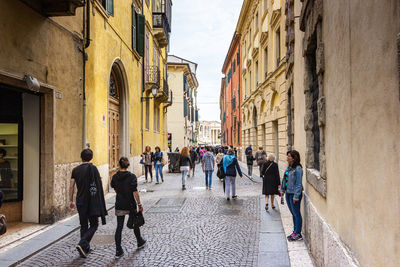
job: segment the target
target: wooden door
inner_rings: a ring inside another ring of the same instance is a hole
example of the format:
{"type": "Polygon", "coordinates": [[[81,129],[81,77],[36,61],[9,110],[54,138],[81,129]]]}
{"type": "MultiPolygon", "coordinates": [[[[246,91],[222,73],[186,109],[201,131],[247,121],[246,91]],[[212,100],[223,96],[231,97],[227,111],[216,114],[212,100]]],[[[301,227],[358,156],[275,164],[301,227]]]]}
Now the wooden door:
{"type": "Polygon", "coordinates": [[[118,163],[120,155],[120,88],[118,80],[115,72],[113,68],[110,76],[109,93],[108,123],[109,133],[109,179],[118,169],[118,163]]]}

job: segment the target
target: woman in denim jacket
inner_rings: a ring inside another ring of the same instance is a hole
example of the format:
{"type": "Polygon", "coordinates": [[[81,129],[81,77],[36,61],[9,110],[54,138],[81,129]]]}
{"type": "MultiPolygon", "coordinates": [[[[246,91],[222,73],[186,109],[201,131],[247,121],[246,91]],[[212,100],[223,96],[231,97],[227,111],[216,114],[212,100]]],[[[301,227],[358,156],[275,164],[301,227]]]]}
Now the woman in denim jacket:
{"type": "Polygon", "coordinates": [[[281,189],[281,193],[284,194],[286,193],[286,201],[289,209],[293,217],[294,229],[293,233],[286,238],[290,241],[302,240],[301,229],[302,231],[302,218],[300,210],[300,205],[302,198],[302,190],[303,192],[302,181],[303,171],[302,166],[300,163],[300,156],[299,152],[295,150],[287,151],[287,161],[289,165],[285,172],[282,182],[281,189]]]}

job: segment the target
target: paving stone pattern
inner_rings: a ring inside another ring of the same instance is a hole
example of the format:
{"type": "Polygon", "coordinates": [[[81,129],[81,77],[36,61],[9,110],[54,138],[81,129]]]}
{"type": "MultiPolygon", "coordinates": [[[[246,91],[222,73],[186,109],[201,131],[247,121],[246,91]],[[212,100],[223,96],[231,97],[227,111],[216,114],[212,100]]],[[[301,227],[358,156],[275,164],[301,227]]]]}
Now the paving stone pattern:
{"type": "Polygon", "coordinates": [[[187,179],[187,191],[181,191],[181,174],[165,174],[165,183],[158,185],[140,183],[139,189],[147,188],[147,193],[140,193],[145,209],[145,225],[141,228],[142,234],[148,241],[147,246],[140,250],[136,250],[137,244],[132,231],[124,227],[122,243],[126,255],[118,259],[114,259],[115,252],[114,235],[116,224],[116,218],[112,209],[109,214],[106,226],[100,226],[92,242],[93,253],[89,254],[87,259],[81,259],[76,252],[75,247],[79,240],[79,232],[75,231],[68,236],[23,262],[18,266],[257,266],[259,249],[260,211],[260,201],[261,185],[252,183],[247,179],[237,177],[237,191],[239,199],[228,202],[225,198],[222,191],[222,186],[214,174],[213,191],[205,190],[204,175],[198,166],[195,176],[187,179]]]}

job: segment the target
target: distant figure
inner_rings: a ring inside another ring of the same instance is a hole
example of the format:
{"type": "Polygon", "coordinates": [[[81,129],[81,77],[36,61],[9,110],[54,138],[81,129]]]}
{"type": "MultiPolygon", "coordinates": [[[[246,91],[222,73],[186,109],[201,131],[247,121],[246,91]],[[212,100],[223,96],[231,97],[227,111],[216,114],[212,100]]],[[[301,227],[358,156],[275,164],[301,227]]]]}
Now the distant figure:
{"type": "MultiPolygon", "coordinates": [[[[122,233],[124,223],[125,215],[129,215],[132,210],[133,214],[137,213],[137,207],[138,205],[139,212],[143,212],[143,207],[140,200],[139,194],[137,190],[137,179],[135,175],[127,170],[130,164],[128,158],[122,156],[119,161],[120,169],[117,173],[113,175],[111,182],[111,187],[115,189],[116,195],[115,210],[115,214],[117,217],[117,226],[115,234],[116,250],[116,257],[121,257],[124,253],[121,245],[122,233]]],[[[140,228],[135,225],[133,229],[137,242],[138,249],[142,247],[146,244],[146,240],[141,237],[140,228]]]]}
{"type": "Polygon", "coordinates": [[[264,163],[266,160],[266,155],[267,157],[265,150],[264,152],[263,147],[260,146],[258,151],[256,152],[255,157],[257,164],[259,167],[260,178],[261,176],[262,178],[262,175],[261,168],[264,163]]]}
{"type": "Polygon", "coordinates": [[[182,150],[178,160],[179,162],[179,167],[182,174],[182,190],[186,190],[186,181],[187,175],[190,169],[191,164],[192,165],[190,157],[189,149],[186,147],[185,146],[182,150]]]}
{"type": "Polygon", "coordinates": [[[248,152],[251,151],[252,151],[252,145],[251,144],[246,148],[245,153],[245,155],[248,155],[248,152]]]}
{"type": "Polygon", "coordinates": [[[81,257],[85,259],[90,251],[90,242],[95,233],[98,228],[98,218],[101,217],[103,226],[106,222],[105,217],[107,213],[103,191],[102,182],[97,167],[90,163],[93,157],[93,151],[87,148],[82,151],[81,154],[82,164],[74,168],[72,171],[69,194],[70,202],[69,207],[72,212],[75,208],[75,204],[73,201],[75,183],[77,187],[76,202],[76,207],[78,211],[80,224],[80,235],[81,239],[76,247],[81,257]],[[88,223],[90,223],[90,227],[88,229],[88,223]]]}
{"type": "Polygon", "coordinates": [[[223,160],[223,167],[225,175],[226,175],[225,180],[225,189],[226,195],[228,202],[230,199],[230,189],[232,186],[232,197],[233,199],[237,198],[236,192],[236,188],[235,184],[236,174],[238,173],[240,177],[242,177],[242,173],[239,165],[233,150],[230,149],[224,157],[223,160]]]}
{"type": "Polygon", "coordinates": [[[178,152],[179,153],[180,152],[179,147],[176,147],[175,151],[173,152],[178,152]]]}
{"type": "Polygon", "coordinates": [[[280,177],[279,173],[278,164],[274,162],[275,158],[276,157],[272,154],[268,154],[267,159],[267,161],[263,164],[261,174],[262,172],[263,181],[263,185],[262,194],[265,195],[265,210],[268,211],[268,203],[269,197],[270,195],[272,209],[275,209],[274,200],[274,195],[279,195],[280,185],[280,177]]]}
{"type": "Polygon", "coordinates": [[[161,177],[161,181],[164,182],[162,170],[163,170],[162,160],[163,158],[163,152],[160,151],[160,147],[156,146],[155,149],[154,158],[154,162],[156,177],[156,184],[159,184],[159,176],[161,177]]]}
{"type": "Polygon", "coordinates": [[[205,179],[206,189],[207,189],[211,190],[212,182],[212,177],[214,169],[215,161],[215,159],[210,147],[207,147],[207,152],[203,155],[202,164],[202,169],[205,174],[205,179]]]}
{"type": "MultiPolygon", "coordinates": [[[[196,164],[198,157],[196,152],[193,146],[192,148],[191,146],[190,151],[191,167],[192,173],[192,177],[194,177],[194,175],[196,164]]],[[[190,170],[189,172],[189,177],[190,175],[190,170]]]]}
{"type": "Polygon", "coordinates": [[[150,175],[151,179],[151,183],[153,182],[152,169],[152,163],[154,160],[154,155],[152,151],[151,153],[151,147],[146,145],[145,150],[141,156],[143,160],[145,169],[145,183],[149,182],[148,181],[148,174],[150,175]]]}
{"type": "Polygon", "coordinates": [[[247,161],[248,173],[249,176],[252,176],[253,169],[253,165],[255,158],[252,153],[252,150],[249,150],[246,156],[247,161]]]}

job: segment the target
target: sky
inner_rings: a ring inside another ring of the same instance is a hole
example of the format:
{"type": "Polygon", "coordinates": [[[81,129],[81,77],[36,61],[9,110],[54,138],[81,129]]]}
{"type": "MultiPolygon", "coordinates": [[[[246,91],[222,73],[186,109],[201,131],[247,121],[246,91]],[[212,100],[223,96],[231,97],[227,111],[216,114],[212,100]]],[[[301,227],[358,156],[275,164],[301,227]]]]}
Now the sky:
{"type": "Polygon", "coordinates": [[[196,76],[199,82],[198,94],[199,120],[220,120],[219,99],[222,74],[221,70],[233,36],[236,26],[243,0],[173,0],[172,13],[172,21],[169,54],[178,56],[198,64],[196,76]]]}

